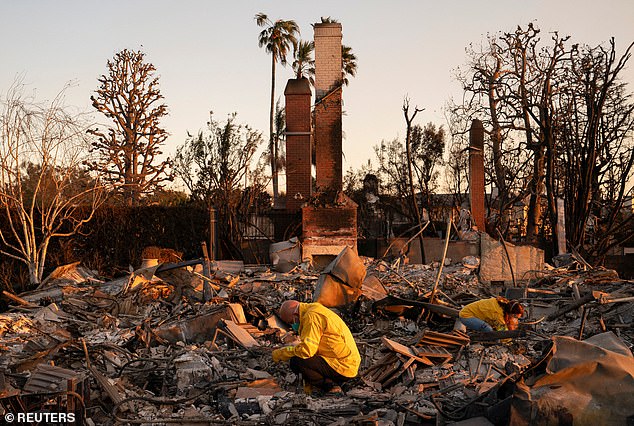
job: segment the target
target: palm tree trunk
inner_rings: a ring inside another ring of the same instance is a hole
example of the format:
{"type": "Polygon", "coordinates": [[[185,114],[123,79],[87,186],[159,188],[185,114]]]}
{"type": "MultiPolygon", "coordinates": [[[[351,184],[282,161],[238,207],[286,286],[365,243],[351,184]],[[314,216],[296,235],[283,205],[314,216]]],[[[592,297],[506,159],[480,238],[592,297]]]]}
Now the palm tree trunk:
{"type": "Polygon", "coordinates": [[[277,168],[277,146],[274,136],[274,109],[275,87],[275,79],[276,63],[275,54],[272,54],[272,74],[271,87],[270,110],[270,133],[269,146],[271,158],[271,168],[273,192],[273,205],[275,209],[279,207],[278,177],[277,168]]]}

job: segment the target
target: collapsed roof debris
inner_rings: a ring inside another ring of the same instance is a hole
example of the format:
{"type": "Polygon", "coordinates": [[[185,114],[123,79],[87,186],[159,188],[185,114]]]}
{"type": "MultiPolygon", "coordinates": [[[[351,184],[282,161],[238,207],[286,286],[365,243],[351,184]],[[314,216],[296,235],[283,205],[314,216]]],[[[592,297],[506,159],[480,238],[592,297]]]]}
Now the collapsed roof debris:
{"type": "Polygon", "coordinates": [[[312,271],[307,265],[286,260],[282,273],[265,267],[216,262],[205,272],[199,260],[149,266],[114,280],[105,280],[76,263],[57,269],[38,290],[20,295],[4,294],[13,308],[0,315],[0,413],[44,410],[73,413],[86,424],[284,424],[291,421],[323,425],[368,425],[460,424],[462,420],[479,418],[479,424],[533,424],[538,418],[585,423],[624,424],[634,416],[634,359],[630,350],[634,341],[632,326],[634,287],[608,269],[586,269],[573,259],[558,268],[548,266],[523,287],[505,289],[520,298],[528,310],[517,332],[465,333],[453,329],[459,308],[471,302],[494,294],[494,287],[481,285],[476,274],[480,259],[470,256],[445,266],[434,299],[430,300],[440,264],[412,265],[362,258],[345,249],[322,273],[312,271]],[[352,330],[363,359],[359,376],[344,387],[344,396],[305,395],[299,378],[284,365],[272,363],[271,350],[298,338],[275,314],[281,302],[291,297],[307,303],[317,299],[337,309],[352,330]]]}

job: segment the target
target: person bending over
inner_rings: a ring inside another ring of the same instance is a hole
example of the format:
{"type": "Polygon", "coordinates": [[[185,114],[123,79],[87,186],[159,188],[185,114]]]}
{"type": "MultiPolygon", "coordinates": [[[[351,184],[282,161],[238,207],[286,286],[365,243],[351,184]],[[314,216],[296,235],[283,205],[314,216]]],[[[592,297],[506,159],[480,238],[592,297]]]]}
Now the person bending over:
{"type": "Polygon", "coordinates": [[[480,300],[469,304],[462,308],[459,313],[460,322],[469,329],[486,332],[493,331],[498,331],[513,330],[517,329],[519,318],[524,314],[524,307],[518,301],[512,300],[508,300],[502,297],[492,297],[492,298],[480,300]]]}
{"type": "Polygon", "coordinates": [[[335,313],[319,303],[301,303],[295,300],[288,300],[283,303],[279,310],[279,315],[282,320],[291,325],[294,330],[299,332],[300,342],[297,346],[287,346],[276,350],[272,352],[273,361],[277,362],[290,360],[290,368],[297,374],[301,373],[304,379],[304,389],[306,393],[312,393],[312,387],[316,387],[327,393],[341,393],[341,384],[357,376],[361,360],[359,352],[351,332],[343,320],[335,313]]]}

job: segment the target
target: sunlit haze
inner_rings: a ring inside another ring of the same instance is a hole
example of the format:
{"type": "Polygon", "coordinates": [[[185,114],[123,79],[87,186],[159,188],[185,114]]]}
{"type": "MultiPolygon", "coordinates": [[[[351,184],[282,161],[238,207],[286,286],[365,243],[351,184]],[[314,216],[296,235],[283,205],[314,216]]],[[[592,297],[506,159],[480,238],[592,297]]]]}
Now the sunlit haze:
{"type": "MultiPolygon", "coordinates": [[[[358,59],[358,74],[344,90],[344,169],[357,168],[373,156],[372,147],[382,141],[404,136],[404,121],[401,106],[405,95],[409,96],[412,104],[425,109],[417,118],[417,123],[445,124],[443,108],[450,97],[461,98],[460,88],[453,76],[455,68],[465,63],[465,46],[480,43],[488,33],[512,30],[533,21],[542,31],[542,39],[549,39],[548,32],[556,30],[562,35],[571,35],[571,42],[593,45],[607,43],[614,36],[619,55],[634,39],[634,0],[518,1],[399,1],[246,1],[88,0],[46,1],[29,0],[5,1],[0,4],[0,14],[3,18],[0,28],[0,90],[3,94],[20,74],[40,100],[50,99],[70,80],[76,84],[67,92],[66,103],[91,112],[90,97],[98,85],[97,78],[106,72],[106,61],[123,48],[142,49],[160,74],[160,86],[170,113],[162,123],[171,135],[163,151],[170,156],[185,139],[187,131],[195,133],[207,123],[211,109],[219,120],[232,112],[238,112],[238,120],[260,130],[267,136],[270,92],[270,57],[257,43],[258,28],[253,15],[262,11],[272,19],[294,19],[300,27],[302,39],[313,40],[312,24],[329,15],[342,23],[343,43],[351,46],[358,59]]],[[[276,97],[283,97],[284,84],[293,74],[289,67],[278,68],[276,97]]],[[[623,75],[634,92],[634,60],[630,60],[628,68],[623,75]]],[[[95,120],[105,121],[95,113],[95,120]]]]}

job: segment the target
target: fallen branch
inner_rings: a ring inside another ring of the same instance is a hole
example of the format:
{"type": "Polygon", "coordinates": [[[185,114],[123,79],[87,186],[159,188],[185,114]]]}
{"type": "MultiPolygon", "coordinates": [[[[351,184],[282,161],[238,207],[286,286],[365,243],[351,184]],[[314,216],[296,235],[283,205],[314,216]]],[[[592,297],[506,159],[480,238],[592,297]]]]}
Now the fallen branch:
{"type": "Polygon", "coordinates": [[[5,290],[3,290],[1,294],[6,298],[12,301],[17,303],[22,306],[30,308],[38,308],[39,306],[27,301],[16,295],[5,290]]]}
{"type": "Polygon", "coordinates": [[[548,316],[547,319],[549,321],[553,320],[563,315],[584,305],[590,302],[595,300],[594,294],[590,293],[580,299],[571,304],[568,305],[560,309],[554,313],[548,316]]]}
{"type": "Polygon", "coordinates": [[[431,294],[430,299],[430,303],[434,304],[436,290],[439,282],[446,257],[448,248],[451,231],[451,227],[452,221],[450,214],[447,222],[447,226],[445,242],[442,259],[441,260],[436,278],[431,294]]]}

